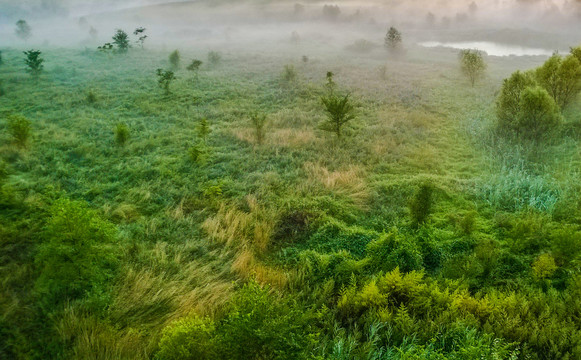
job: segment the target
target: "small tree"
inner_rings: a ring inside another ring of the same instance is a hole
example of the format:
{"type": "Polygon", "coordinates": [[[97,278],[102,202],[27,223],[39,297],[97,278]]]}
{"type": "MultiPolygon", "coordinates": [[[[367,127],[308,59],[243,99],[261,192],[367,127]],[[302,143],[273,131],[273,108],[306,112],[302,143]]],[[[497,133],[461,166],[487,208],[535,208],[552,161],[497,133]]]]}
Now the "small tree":
{"type": "Polygon", "coordinates": [[[3,65],[4,61],[3,60],[3,54],[1,50],[0,53],[0,65],[3,65]]]}
{"type": "Polygon", "coordinates": [[[334,21],[336,21],[341,13],[340,7],[337,5],[324,5],[322,10],[323,14],[323,16],[329,20],[334,21]]]}
{"type": "Polygon", "coordinates": [[[179,51],[178,50],[174,50],[169,56],[169,61],[171,66],[173,70],[177,70],[180,68],[181,62],[181,56],[179,51]]]}
{"type": "Polygon", "coordinates": [[[384,41],[384,46],[390,51],[396,51],[400,49],[402,41],[402,34],[394,27],[390,27],[387,32],[384,41]]]}
{"type": "Polygon", "coordinates": [[[133,33],[136,36],[138,36],[138,40],[136,40],[136,43],[139,44],[142,49],[144,48],[144,43],[145,41],[148,37],[149,36],[145,34],[146,29],[143,27],[139,27],[135,29],[133,33]]]}
{"type": "Polygon", "coordinates": [[[284,68],[282,75],[282,79],[286,82],[288,83],[292,83],[296,81],[297,77],[297,72],[294,66],[295,65],[285,65],[284,68]]]}
{"type": "Polygon", "coordinates": [[[320,125],[320,128],[325,131],[334,132],[338,138],[342,138],[342,129],[345,124],[354,119],[355,119],[354,108],[349,99],[349,95],[342,97],[331,94],[326,97],[322,97],[321,100],[324,106],[328,119],[320,125]]]}
{"type": "Polygon", "coordinates": [[[127,142],[129,139],[130,135],[130,131],[127,125],[122,123],[118,123],[115,128],[114,130],[115,140],[116,144],[121,147],[124,147],[127,142]]]}
{"type": "Polygon", "coordinates": [[[259,114],[257,111],[250,116],[251,123],[255,131],[255,138],[258,145],[262,145],[265,135],[265,127],[267,122],[265,114],[259,114]]]}
{"type": "Polygon", "coordinates": [[[518,130],[520,134],[527,138],[534,140],[539,140],[547,136],[557,128],[561,121],[561,116],[559,108],[553,99],[545,89],[539,86],[534,87],[528,87],[524,89],[521,95],[520,100],[518,118],[518,130]]]}
{"type": "Polygon", "coordinates": [[[202,118],[199,123],[197,127],[197,131],[199,138],[204,142],[202,143],[206,144],[207,137],[211,131],[208,122],[206,118],[202,118]]]}
{"type": "Polygon", "coordinates": [[[459,57],[462,73],[468,77],[470,81],[473,87],[476,81],[476,80],[484,76],[485,71],[487,66],[484,60],[481,52],[477,50],[464,49],[460,51],[459,57]]]}
{"type": "Polygon", "coordinates": [[[98,32],[92,25],[89,30],[89,36],[91,37],[92,41],[96,41],[97,40],[98,32]]]}
{"type": "Polygon", "coordinates": [[[537,85],[530,73],[523,73],[519,71],[515,71],[509,78],[504,80],[500,93],[496,101],[496,113],[498,122],[498,126],[501,131],[511,130],[516,131],[518,128],[518,115],[520,111],[521,97],[522,92],[525,88],[537,85]]]}
{"type": "Polygon", "coordinates": [[[557,54],[555,54],[544,63],[541,67],[537,68],[535,75],[536,79],[541,86],[545,88],[561,109],[568,105],[581,90],[581,64],[575,55],[570,55],[564,58],[557,54]]]}
{"type": "Polygon", "coordinates": [[[98,47],[98,49],[100,52],[110,54],[113,50],[114,47],[112,43],[106,43],[103,45],[98,47]]]}
{"type": "Polygon", "coordinates": [[[334,81],[334,73],[330,71],[329,70],[326,74],[326,82],[325,87],[330,95],[333,95],[336,88],[336,84],[334,81]]]}
{"type": "Polygon", "coordinates": [[[176,79],[175,75],[173,71],[165,71],[162,69],[157,69],[158,83],[159,87],[165,90],[166,95],[170,95],[170,85],[172,81],[176,79]]]}
{"type": "Polygon", "coordinates": [[[117,47],[117,52],[123,54],[127,53],[129,48],[130,48],[130,43],[128,34],[124,31],[120,29],[117,29],[115,35],[112,37],[113,41],[113,45],[114,43],[117,47]]]}
{"type": "Polygon", "coordinates": [[[32,75],[35,79],[39,77],[44,68],[43,64],[44,60],[41,56],[41,51],[37,50],[31,50],[23,52],[26,56],[25,63],[27,67],[26,71],[32,75]]]}
{"type": "Polygon", "coordinates": [[[195,59],[185,68],[188,70],[193,72],[197,72],[203,63],[201,60],[195,59]]]}
{"type": "Polygon", "coordinates": [[[26,21],[21,19],[22,20],[18,20],[16,24],[16,28],[15,32],[18,37],[25,41],[26,41],[30,38],[32,34],[32,30],[31,28],[26,21]]]}
{"type": "Polygon", "coordinates": [[[215,51],[210,51],[208,54],[208,59],[209,63],[215,66],[216,65],[218,65],[221,61],[222,57],[220,53],[215,51]]]}
{"type": "Polygon", "coordinates": [[[7,128],[14,142],[18,147],[23,148],[28,144],[29,139],[31,135],[31,122],[25,117],[21,115],[9,115],[8,118],[7,128]]]}
{"type": "Polygon", "coordinates": [[[415,224],[421,224],[425,223],[431,212],[433,199],[433,186],[429,183],[423,183],[420,187],[411,200],[409,206],[412,219],[415,224]]]}

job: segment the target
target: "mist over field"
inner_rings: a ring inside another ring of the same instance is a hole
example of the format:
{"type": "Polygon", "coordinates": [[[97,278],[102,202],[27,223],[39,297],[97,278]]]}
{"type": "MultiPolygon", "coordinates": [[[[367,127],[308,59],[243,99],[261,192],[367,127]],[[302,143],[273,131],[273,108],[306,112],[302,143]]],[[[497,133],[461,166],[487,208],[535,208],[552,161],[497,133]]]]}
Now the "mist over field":
{"type": "Polygon", "coordinates": [[[219,0],[175,1],[153,0],[0,0],[0,359],[191,360],[581,360],[581,14],[581,1],[517,0],[466,1],[452,0],[317,1],[219,0]]]}

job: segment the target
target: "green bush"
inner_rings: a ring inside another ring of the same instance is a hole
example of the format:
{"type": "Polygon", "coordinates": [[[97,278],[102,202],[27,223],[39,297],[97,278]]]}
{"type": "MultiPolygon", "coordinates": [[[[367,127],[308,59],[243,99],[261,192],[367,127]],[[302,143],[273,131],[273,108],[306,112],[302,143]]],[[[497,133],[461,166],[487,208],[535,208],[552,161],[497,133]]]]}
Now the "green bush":
{"type": "Polygon", "coordinates": [[[528,87],[535,86],[536,82],[533,76],[529,73],[523,73],[519,71],[515,71],[509,78],[504,80],[501,90],[496,102],[497,125],[502,132],[507,130],[514,131],[518,130],[518,116],[520,112],[521,96],[524,89],[528,87]]]}
{"type": "Polygon", "coordinates": [[[125,146],[125,145],[129,139],[130,135],[130,131],[128,126],[126,124],[120,123],[118,124],[117,124],[114,130],[115,140],[116,144],[121,147],[125,146]]]}
{"type": "Polygon", "coordinates": [[[557,54],[550,58],[540,67],[536,69],[535,76],[538,82],[549,94],[561,109],[570,103],[578,94],[581,90],[581,62],[574,55],[570,55],[564,58],[557,54]]]}
{"type": "Polygon", "coordinates": [[[93,211],[87,208],[83,203],[66,199],[58,199],[50,208],[48,220],[43,235],[43,240],[35,257],[35,263],[40,272],[35,284],[37,291],[44,296],[43,302],[48,304],[59,303],[82,297],[89,292],[104,287],[113,274],[116,258],[111,246],[115,240],[116,228],[110,223],[102,219],[93,211]]]}
{"type": "Polygon", "coordinates": [[[472,86],[474,86],[476,81],[480,78],[484,76],[484,73],[487,67],[481,52],[477,50],[472,50],[466,49],[461,51],[459,56],[462,73],[468,77],[470,81],[472,86]]]}
{"type": "Polygon", "coordinates": [[[560,124],[562,119],[558,106],[545,89],[538,87],[528,87],[523,90],[520,97],[517,125],[517,132],[521,135],[529,139],[540,140],[550,136],[560,124]]]}
{"type": "Polygon", "coordinates": [[[120,29],[117,29],[116,32],[112,38],[113,40],[113,45],[114,43],[117,47],[117,53],[123,54],[127,53],[130,47],[129,38],[128,34],[124,31],[120,29]]]}
{"type": "Polygon", "coordinates": [[[181,64],[181,56],[179,51],[178,50],[174,50],[169,56],[169,61],[171,66],[174,71],[179,69],[181,64]]]}
{"type": "Polygon", "coordinates": [[[285,65],[282,74],[282,79],[287,83],[291,83],[296,81],[297,77],[297,72],[294,66],[295,65],[285,65]]]}
{"type": "Polygon", "coordinates": [[[176,79],[174,72],[169,70],[165,71],[162,69],[158,69],[157,68],[156,73],[158,77],[158,86],[163,89],[165,90],[165,94],[168,95],[171,93],[170,88],[171,83],[176,79]]]}
{"type": "Polygon", "coordinates": [[[14,142],[17,146],[22,148],[26,147],[28,143],[32,133],[31,126],[31,122],[25,117],[21,115],[9,115],[8,118],[7,127],[8,131],[12,138],[14,142]]]}
{"type": "Polygon", "coordinates": [[[421,269],[423,264],[423,257],[414,239],[406,239],[400,236],[395,231],[388,234],[384,234],[378,239],[368,244],[366,250],[367,256],[369,260],[367,264],[374,273],[381,271],[386,272],[398,268],[404,272],[408,272],[421,269]]]}
{"type": "Polygon", "coordinates": [[[159,350],[155,358],[159,360],[213,360],[217,358],[218,349],[215,337],[215,324],[211,319],[194,316],[180,320],[164,329],[159,345],[159,350]]]}
{"type": "Polygon", "coordinates": [[[342,132],[343,127],[349,122],[355,119],[354,109],[355,109],[349,98],[349,94],[343,97],[337,96],[331,93],[327,96],[321,98],[321,100],[327,115],[328,120],[320,124],[320,129],[325,131],[334,132],[337,136],[337,138],[341,138],[343,133],[342,132]]]}
{"type": "Polygon", "coordinates": [[[433,186],[428,183],[423,183],[420,187],[415,194],[411,200],[409,206],[411,216],[414,223],[419,225],[425,223],[431,213],[432,209],[433,201],[433,186]]]}
{"type": "Polygon", "coordinates": [[[214,51],[210,51],[208,54],[208,59],[209,63],[215,66],[219,64],[220,63],[222,59],[222,55],[218,52],[214,51]]]}
{"type": "Polygon", "coordinates": [[[44,68],[43,64],[44,60],[41,56],[42,52],[38,50],[30,50],[24,52],[25,56],[26,54],[25,63],[27,67],[26,71],[31,74],[34,78],[38,78],[42,72],[44,68]]]}

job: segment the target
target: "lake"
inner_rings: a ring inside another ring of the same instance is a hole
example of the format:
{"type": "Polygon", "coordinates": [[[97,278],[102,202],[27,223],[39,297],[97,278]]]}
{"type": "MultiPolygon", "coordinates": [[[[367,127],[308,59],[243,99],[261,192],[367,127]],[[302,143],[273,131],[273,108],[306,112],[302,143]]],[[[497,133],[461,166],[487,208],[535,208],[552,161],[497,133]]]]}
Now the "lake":
{"type": "Polygon", "coordinates": [[[516,45],[510,45],[497,43],[493,42],[479,41],[453,42],[442,42],[430,41],[420,43],[418,44],[424,47],[445,47],[457,49],[477,49],[485,52],[491,56],[551,56],[554,51],[545,49],[525,47],[516,45]]]}

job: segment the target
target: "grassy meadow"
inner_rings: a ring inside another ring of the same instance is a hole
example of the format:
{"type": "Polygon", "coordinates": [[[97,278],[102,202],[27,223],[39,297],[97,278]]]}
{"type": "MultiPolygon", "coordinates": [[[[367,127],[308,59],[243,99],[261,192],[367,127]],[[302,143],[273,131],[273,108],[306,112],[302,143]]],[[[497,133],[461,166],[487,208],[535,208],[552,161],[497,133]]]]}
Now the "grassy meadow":
{"type": "Polygon", "coordinates": [[[285,41],[223,47],[176,46],[182,59],[167,93],[157,85],[156,68],[169,69],[170,48],[131,48],[127,54],[103,53],[92,47],[39,47],[46,65],[38,80],[24,72],[23,47],[2,48],[0,112],[0,358],[15,359],[581,359],[581,219],[579,190],[581,103],[578,97],[563,111],[563,123],[552,137],[540,142],[516,140],[496,130],[495,102],[504,79],[515,71],[540,67],[547,57],[484,57],[489,68],[473,88],[460,71],[457,50],[423,48],[404,41],[406,54],[392,57],[380,46],[365,53],[356,47],[285,41]],[[337,93],[351,95],[357,117],[347,124],[341,139],[319,127],[326,117],[322,103],[328,70],[333,72],[337,93]],[[9,119],[17,114],[31,121],[30,136],[24,146],[15,142],[9,119]],[[257,141],[252,114],[266,115],[263,141],[257,141]],[[185,69],[192,59],[203,60],[198,72],[185,69]],[[121,123],[128,131],[125,142],[115,134],[121,123]],[[210,133],[202,137],[199,124],[206,118],[210,133]],[[208,50],[218,51],[221,60],[209,62],[208,50]]]}

